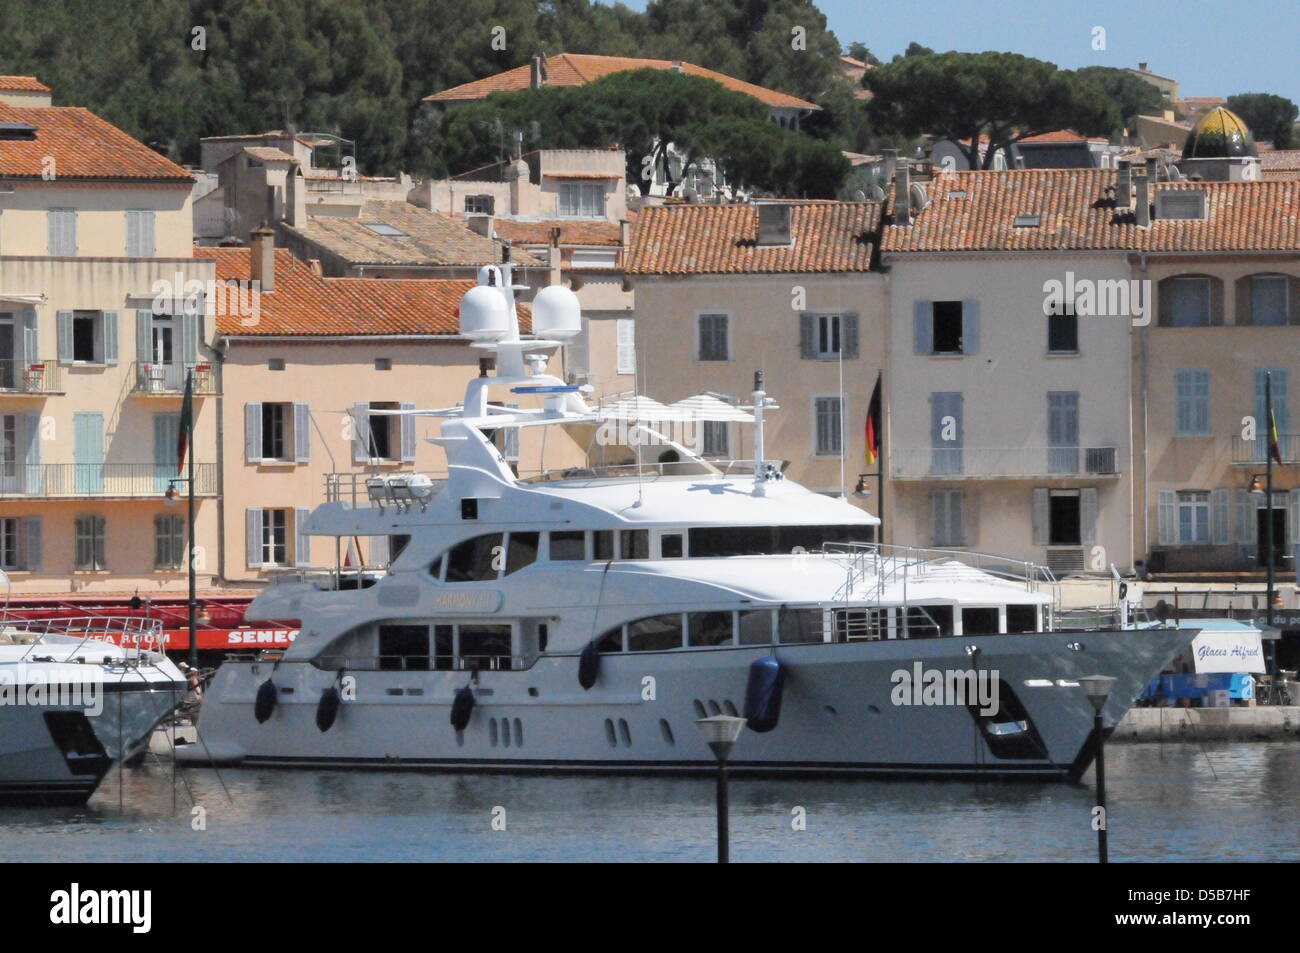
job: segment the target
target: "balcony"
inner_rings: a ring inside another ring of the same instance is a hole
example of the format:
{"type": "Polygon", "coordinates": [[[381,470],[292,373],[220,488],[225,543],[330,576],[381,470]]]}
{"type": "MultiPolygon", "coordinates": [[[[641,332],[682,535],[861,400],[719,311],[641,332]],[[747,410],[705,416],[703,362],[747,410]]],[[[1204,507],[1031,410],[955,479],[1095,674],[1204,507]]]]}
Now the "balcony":
{"type": "Polygon", "coordinates": [[[17,359],[0,359],[0,397],[13,396],[32,396],[37,397],[61,394],[59,366],[54,359],[34,362],[17,359]]]}
{"type": "MultiPolygon", "coordinates": [[[[1233,436],[1233,449],[1232,464],[1265,467],[1268,451],[1268,441],[1266,436],[1262,435],[1255,440],[1247,441],[1237,436],[1233,436]]],[[[1279,434],[1279,446],[1283,463],[1288,465],[1300,463],[1300,434],[1279,434]]]]}
{"type": "MultiPolygon", "coordinates": [[[[56,464],[6,464],[0,461],[0,498],[51,499],[105,498],[132,499],[162,498],[170,481],[178,476],[175,465],[150,463],[56,464]]],[[[214,496],[217,491],[217,464],[195,462],[195,492],[197,496],[214,496]]],[[[181,483],[177,490],[183,494],[187,491],[181,483]]]]}
{"type": "Polygon", "coordinates": [[[896,448],[889,451],[891,478],[901,480],[1017,479],[1062,478],[1117,478],[1120,474],[1120,453],[1117,447],[1045,447],[1002,449],[974,448],[947,448],[896,448]]]}
{"type": "Polygon", "coordinates": [[[131,368],[131,393],[135,395],[166,397],[183,396],[187,372],[193,369],[193,395],[198,396],[214,396],[220,393],[214,365],[205,363],[191,364],[183,362],[165,362],[155,363],[133,362],[131,368]]]}

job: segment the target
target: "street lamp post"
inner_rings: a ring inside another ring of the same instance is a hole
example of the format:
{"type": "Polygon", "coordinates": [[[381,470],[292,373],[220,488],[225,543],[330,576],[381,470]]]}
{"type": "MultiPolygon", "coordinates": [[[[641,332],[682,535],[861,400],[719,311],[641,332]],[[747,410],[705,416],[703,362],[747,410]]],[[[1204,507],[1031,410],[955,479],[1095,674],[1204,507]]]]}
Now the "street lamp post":
{"type": "Polygon", "coordinates": [[[695,720],[703,738],[714,754],[718,762],[716,803],[717,807],[717,830],[718,864],[729,863],[729,850],[728,795],[726,761],[746,722],[744,718],[724,714],[695,720]]]}
{"type": "Polygon", "coordinates": [[[1077,679],[1083,686],[1094,709],[1093,733],[1095,741],[1096,801],[1101,813],[1098,829],[1098,863],[1108,863],[1108,846],[1107,835],[1108,819],[1106,811],[1103,725],[1102,712],[1116,678],[1107,676],[1097,675],[1077,679]]]}

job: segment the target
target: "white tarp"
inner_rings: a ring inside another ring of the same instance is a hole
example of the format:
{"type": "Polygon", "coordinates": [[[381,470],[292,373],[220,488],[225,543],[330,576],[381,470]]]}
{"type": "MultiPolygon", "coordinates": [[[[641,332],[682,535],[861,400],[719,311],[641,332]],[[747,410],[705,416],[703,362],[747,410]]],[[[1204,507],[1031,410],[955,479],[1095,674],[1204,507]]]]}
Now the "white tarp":
{"type": "Polygon", "coordinates": [[[1262,673],[1266,671],[1262,648],[1261,633],[1257,630],[1242,629],[1227,631],[1204,630],[1192,641],[1192,650],[1196,673],[1262,673]]]}

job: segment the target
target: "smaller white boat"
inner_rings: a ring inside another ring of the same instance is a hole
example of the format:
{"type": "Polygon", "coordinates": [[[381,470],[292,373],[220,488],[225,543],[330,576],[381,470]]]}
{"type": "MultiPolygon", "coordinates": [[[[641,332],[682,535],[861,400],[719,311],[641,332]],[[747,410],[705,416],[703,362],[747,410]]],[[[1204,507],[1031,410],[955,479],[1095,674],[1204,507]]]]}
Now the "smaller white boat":
{"type": "Polygon", "coordinates": [[[144,749],[155,727],[178,705],[187,687],[180,671],[162,652],[162,623],[153,620],[88,617],[0,621],[0,803],[22,805],[78,804],[88,800],[112,765],[124,762],[144,749]]]}

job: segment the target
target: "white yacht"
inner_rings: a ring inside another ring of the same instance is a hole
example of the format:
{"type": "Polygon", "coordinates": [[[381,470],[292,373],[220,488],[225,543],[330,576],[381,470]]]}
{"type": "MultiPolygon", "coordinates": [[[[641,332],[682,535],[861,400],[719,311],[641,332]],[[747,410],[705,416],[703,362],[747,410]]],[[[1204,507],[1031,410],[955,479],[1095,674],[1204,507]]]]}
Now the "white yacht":
{"type": "Polygon", "coordinates": [[[158,723],[178,705],[186,686],[179,670],[161,651],[162,624],[152,620],[86,617],[65,619],[7,620],[0,622],[0,803],[16,805],[78,804],[87,800],[113,765],[123,763],[142,750],[158,723]],[[111,634],[120,645],[106,639],[111,634]]]}
{"type": "Polygon", "coordinates": [[[533,301],[533,339],[520,338],[510,263],[484,270],[461,304],[461,331],[497,355],[497,374],[474,379],[456,409],[404,412],[440,418],[446,475],[330,475],[325,502],[312,512],[306,531],[333,539],[336,553],[353,537],[386,536],[403,543],[383,572],[295,573],[279,578],[252,601],[249,620],[301,619],[301,633],[288,651],[233,657],[221,666],[202,704],[198,743],[180,750],[183,759],[250,765],[527,771],[698,772],[715,764],[692,722],[721,712],[748,719],[730,765],[741,774],[1078,777],[1090,762],[1093,712],[1078,677],[1100,674],[1117,678],[1103,717],[1110,729],[1168,660],[1192,640],[1195,629],[1065,628],[1054,608],[1055,582],[1046,569],[998,557],[881,545],[874,539],[879,520],[857,507],[782,479],[779,465],[764,459],[763,416],[775,407],[759,383],[747,408],[700,397],[669,407],[637,397],[606,408],[588,405],[582,389],[544,373],[544,353],[575,333],[581,320],[575,295],[560,286],[543,289],[533,301]],[[631,443],[619,463],[520,476],[495,443],[514,428],[611,425],[631,443]],[[708,460],[646,419],[752,421],[756,460],[742,463],[708,460]]]}

